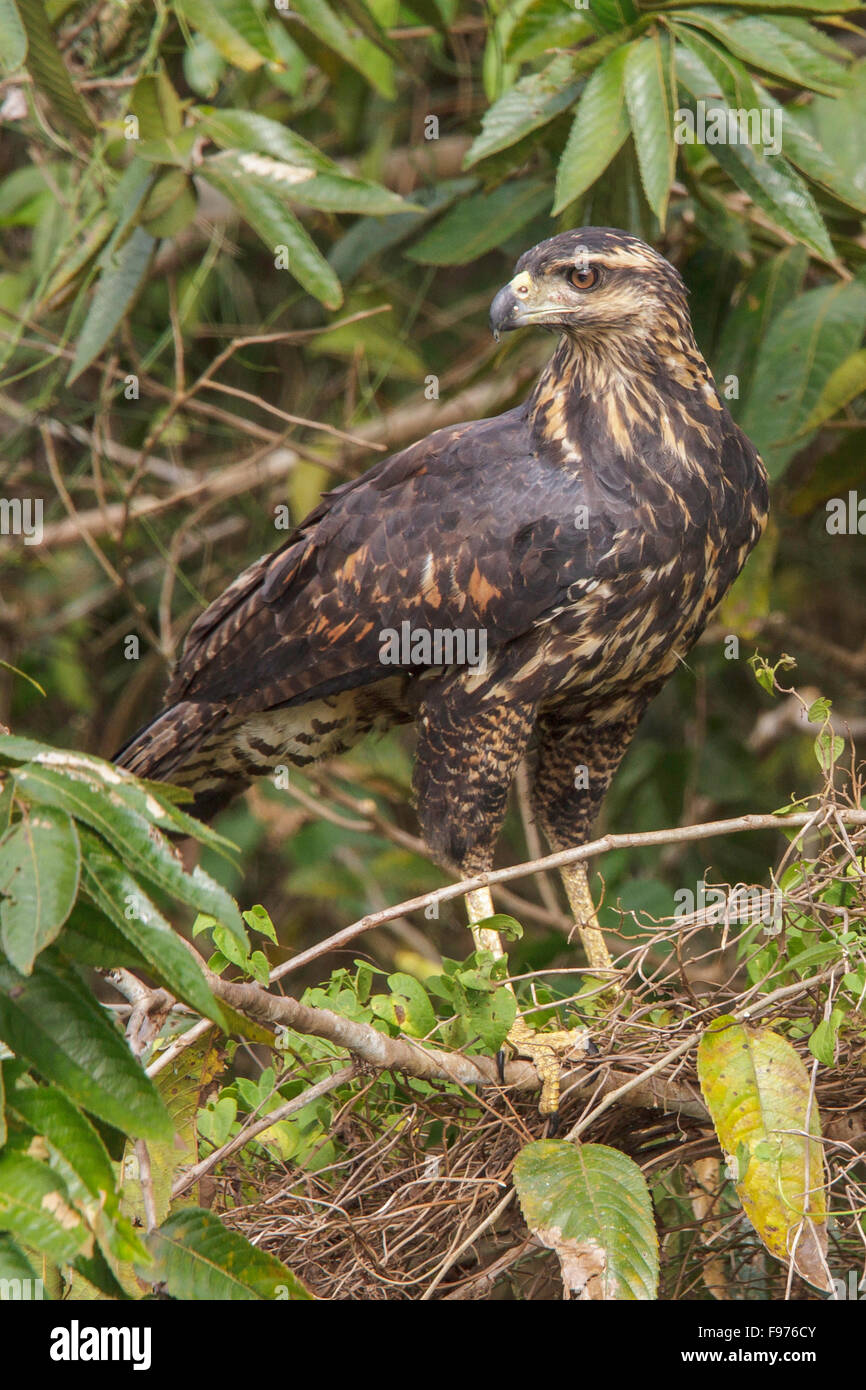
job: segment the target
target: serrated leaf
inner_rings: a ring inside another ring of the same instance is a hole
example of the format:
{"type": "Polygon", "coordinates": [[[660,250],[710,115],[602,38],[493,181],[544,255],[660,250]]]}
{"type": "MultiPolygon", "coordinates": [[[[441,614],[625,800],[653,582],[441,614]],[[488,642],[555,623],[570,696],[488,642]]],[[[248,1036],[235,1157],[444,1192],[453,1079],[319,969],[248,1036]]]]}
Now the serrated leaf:
{"type": "Polygon", "coordinates": [[[27,54],[27,36],[14,0],[0,0],[0,65],[6,73],[13,73],[24,64],[27,54]]]}
{"type": "MultiPolygon", "coordinates": [[[[789,107],[782,112],[782,145],[786,158],[804,174],[836,198],[860,212],[866,212],[866,189],[837,164],[807,127],[789,107]]],[[[766,106],[772,106],[771,97],[756,83],[756,94],[760,103],[766,106]]]]}
{"type": "Polygon", "coordinates": [[[255,71],[266,61],[276,61],[276,55],[260,15],[251,0],[176,0],[175,9],[180,17],[205,36],[218,52],[234,66],[245,72],[255,71]]]}
{"type": "Polygon", "coordinates": [[[385,98],[393,99],[396,94],[392,61],[388,54],[364,35],[356,36],[347,29],[336,11],[324,0],[292,0],[292,14],[300,18],[318,40],[356,70],[385,98]]]}
{"type": "Polygon", "coordinates": [[[215,1215],[199,1208],[188,1208],[172,1214],[147,1240],[155,1259],[155,1267],[148,1267],[143,1273],[149,1280],[163,1284],[174,1298],[199,1302],[205,1300],[228,1301],[266,1299],[311,1300],[313,1296],[295,1275],[279,1261],[254,1247],[238,1233],[223,1226],[215,1215]]]}
{"type": "Polygon", "coordinates": [[[668,201],[676,163],[676,148],[673,137],[673,118],[674,98],[671,74],[671,52],[667,36],[656,34],[642,39],[629,48],[625,66],[625,92],[642,183],[649,205],[664,228],[668,201]]]}
{"type": "MultiPolygon", "coordinates": [[[[281,193],[270,179],[252,175],[230,156],[224,154],[205,159],[200,170],[201,175],[227,197],[275,256],[278,247],[286,246],[288,250],[288,267],[292,275],[313,295],[331,309],[338,308],[342,302],[342,290],[336,275],[301,224],[288,209],[286,191],[281,193]]],[[[310,171],[298,168],[298,174],[305,178],[310,171]]]]}
{"type": "Polygon", "coordinates": [[[95,134],[96,128],[86,105],[75,89],[56,43],[42,0],[21,0],[17,7],[19,17],[27,38],[26,66],[36,86],[50,101],[58,114],[87,136],[95,134]]]}
{"type": "MultiPolygon", "coordinates": [[[[492,154],[514,145],[526,135],[548,123],[574,103],[579,91],[578,77],[583,55],[564,54],[558,56],[540,72],[522,79],[489,108],[482,119],[481,131],[474,141],[464,161],[464,167],[470,167],[492,154]]],[[[592,46],[594,51],[603,47],[600,43],[592,46]]],[[[611,45],[606,44],[603,52],[608,51],[611,45]]],[[[596,60],[604,54],[598,51],[596,60]]]]}
{"type": "Polygon", "coordinates": [[[763,208],[777,225],[792,233],[825,260],[832,261],[835,255],[826,227],[808,187],[794,169],[781,157],[761,158],[749,145],[720,144],[712,148],[712,153],[721,167],[756,205],[763,208]]]}
{"type": "Polygon", "coordinates": [[[520,180],[502,185],[490,193],[478,193],[456,204],[405,253],[410,260],[432,265],[465,265],[502,243],[550,205],[550,187],[535,180],[520,180]]]}
{"type": "Polygon", "coordinates": [[[0,1229],[12,1232],[24,1245],[42,1252],[56,1263],[72,1262],[80,1253],[90,1254],[93,1248],[93,1236],[81,1215],[71,1205],[61,1178],[46,1165],[23,1153],[6,1150],[0,1156],[0,1229]]]}
{"type": "Polygon", "coordinates": [[[111,339],[135,297],[146,275],[155,241],[143,228],[137,227],[122,246],[117,249],[111,261],[104,269],[95,289],[89,310],[76,344],[74,356],[67,379],[67,385],[71,385],[89,366],[111,339]]]}
{"type": "Polygon", "coordinates": [[[132,1055],[124,1039],[80,982],[74,983],[39,960],[30,978],[21,976],[0,961],[0,1035],[13,1052],[31,1062],[47,1080],[55,1082],[70,1098],[94,1115],[121,1130],[145,1138],[169,1137],[172,1125],[152,1085],[132,1055]]]}
{"type": "Polygon", "coordinates": [[[635,1163],[621,1152],[603,1145],[574,1145],[566,1141],[540,1140],[524,1146],[514,1162],[514,1180],[525,1221],[536,1236],[559,1257],[566,1292],[582,1300],[652,1300],[656,1295],[658,1280],[658,1244],[650,1195],[643,1175],[635,1163]]]}
{"type": "Polygon", "coordinates": [[[794,1265],[797,1272],[816,1287],[829,1291],[831,1285],[826,1270],[826,1209],[820,1117],[807,1070],[789,1041],[765,1027],[749,1029],[723,1016],[702,1037],[698,1051],[698,1071],[702,1092],[724,1152],[734,1155],[742,1144],[749,1145],[750,1161],[746,1173],[736,1178],[736,1189],[749,1220],[770,1253],[788,1265],[795,1242],[794,1265]]]}
{"type": "Polygon", "coordinates": [[[800,444],[783,442],[797,437],[802,423],[809,417],[836,365],[856,349],[866,327],[866,286],[856,280],[807,291],[792,302],[773,320],[759,355],[747,405],[741,423],[764,458],[771,477],[779,476],[800,444]]]}
{"type": "Polygon", "coordinates": [[[227,150],[245,150],[269,155],[278,160],[303,168],[335,173],[339,171],[339,166],[329,159],[311,143],[283,124],[257,113],[229,108],[220,110],[210,107],[197,108],[199,119],[198,129],[204,131],[212,141],[227,150]]]}
{"type": "MultiPolygon", "coordinates": [[[[702,94],[707,99],[718,96],[724,96],[733,108],[753,109],[758,107],[755,84],[744,66],[732,53],[708,34],[684,24],[673,23],[672,28],[679,43],[685,46],[706,71],[708,77],[707,88],[702,94]]],[[[676,62],[679,67],[681,50],[676,50],[676,62]]]]}
{"type": "Polygon", "coordinates": [[[213,995],[196,960],[138,883],[96,835],[83,829],[81,833],[83,854],[82,884],[89,896],[148,963],[148,968],[173,995],[225,1028],[226,1021],[221,1004],[213,995]]]}
{"type": "MultiPolygon", "coordinates": [[[[121,1216],[114,1169],[109,1155],[96,1129],[66,1095],[55,1086],[17,1086],[10,1098],[10,1108],[27,1124],[46,1140],[54,1156],[51,1167],[59,1168],[74,1205],[82,1212],[97,1235],[118,1260],[139,1259],[146,1255],[146,1250],[130,1224],[121,1216]]],[[[92,1269],[89,1277],[101,1287],[105,1285],[104,1271],[92,1269]]]]}
{"type": "Polygon", "coordinates": [[[246,946],[246,931],[236,903],[226,891],[197,866],[187,875],[178,856],[160,832],[142,816],[131,809],[121,790],[97,786],[80,775],[70,775],[40,762],[18,768],[16,781],[19,793],[32,803],[53,805],[98,831],[118,853],[136,878],[147,880],[198,910],[211,913],[246,946]]]}
{"type": "Polygon", "coordinates": [[[66,813],[49,807],[34,807],[9,829],[0,840],[0,941],[6,954],[19,973],[29,974],[36,956],[57,937],[75,902],[79,885],[80,851],[75,825],[66,813]]]}
{"type": "Polygon", "coordinates": [[[38,1134],[44,1136],[59,1153],[82,1184],[83,1189],[112,1215],[118,1208],[114,1171],[110,1157],[96,1129],[69,1098],[56,1086],[20,1085],[10,1093],[10,1108],[38,1134]]]}
{"type": "Polygon", "coordinates": [[[589,78],[580,99],[568,140],[559,162],[553,216],[557,214],[594,183],[608,165],[627,138],[630,130],[628,111],[625,100],[625,64],[630,48],[624,44],[603,60],[589,78]]]}
{"type": "Polygon", "coordinates": [[[805,87],[817,92],[836,94],[845,81],[846,73],[840,65],[811,46],[802,36],[763,16],[745,16],[732,19],[722,8],[702,6],[676,12],[679,21],[707,31],[738,57],[754,68],[785,79],[797,89],[805,87]]]}

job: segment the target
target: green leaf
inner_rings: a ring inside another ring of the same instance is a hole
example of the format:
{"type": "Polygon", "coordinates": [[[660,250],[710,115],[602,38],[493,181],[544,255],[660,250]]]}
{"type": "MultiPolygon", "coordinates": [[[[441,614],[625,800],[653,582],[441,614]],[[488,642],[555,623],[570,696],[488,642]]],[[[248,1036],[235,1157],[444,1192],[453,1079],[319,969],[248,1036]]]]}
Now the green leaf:
{"type": "Polygon", "coordinates": [[[223,1226],[215,1215],[199,1208],[188,1208],[174,1213],[147,1240],[155,1259],[155,1268],[148,1267],[143,1274],[151,1282],[163,1284],[174,1298],[193,1301],[229,1301],[265,1299],[309,1300],[313,1297],[297,1277],[279,1261],[252,1246],[238,1233],[223,1226]]]}
{"type": "Polygon", "coordinates": [[[770,1253],[788,1265],[795,1235],[799,1232],[794,1258],[795,1271],[818,1288],[830,1291],[826,1267],[826,1210],[820,1117],[807,1070],[789,1042],[766,1027],[746,1028],[727,1016],[718,1019],[702,1037],[698,1051],[698,1071],[702,1092],[724,1151],[731,1156],[745,1143],[751,1156],[747,1171],[735,1179],[736,1190],[750,1221],[770,1253]]]}
{"type": "MultiPolygon", "coordinates": [[[[171,1206],[171,1189],[179,1168],[192,1166],[198,1159],[197,1114],[204,1094],[212,1087],[224,1064],[212,1036],[201,1037],[185,1048],[156,1075],[154,1084],[173,1121],[174,1135],[170,1141],[150,1141],[148,1148],[156,1223],[160,1224],[168,1216],[171,1206]]],[[[146,1225],[145,1203],[138,1172],[138,1158],[133,1144],[128,1140],[123,1159],[125,1178],[122,1201],[123,1214],[141,1227],[146,1225]]],[[[194,1205],[196,1187],[195,1183],[178,1200],[183,1206],[194,1205]]]]}
{"type": "MultiPolygon", "coordinates": [[[[706,98],[722,96],[735,108],[755,109],[759,105],[753,81],[743,64],[721,44],[708,35],[685,24],[674,23],[671,27],[678,41],[690,51],[706,71],[710,78],[707,90],[701,94],[706,98]]],[[[679,66],[679,49],[675,58],[679,66]]],[[[773,103],[768,100],[766,104],[772,108],[773,103]]]]}
{"type": "Polygon", "coordinates": [[[144,878],[198,910],[211,913],[246,946],[246,931],[236,904],[229,894],[197,866],[187,875],[177,853],[147,819],[130,809],[124,795],[129,787],[105,789],[80,776],[69,775],[39,762],[20,767],[15,777],[19,793],[33,803],[53,805],[98,831],[114,848],[136,878],[144,878]]]}
{"type": "Polygon", "coordinates": [[[276,945],[278,940],[274,925],[266,909],[262,905],[258,904],[242,913],[243,918],[252,929],[264,935],[276,945]]]}
{"type": "Polygon", "coordinates": [[[405,253],[409,259],[431,265],[465,265],[502,243],[538,215],[550,203],[550,188],[537,180],[519,180],[502,185],[490,193],[478,193],[456,204],[416,243],[405,253]]]}
{"type": "Polygon", "coordinates": [[[95,290],[89,310],[76,344],[74,356],[66,384],[71,385],[95,359],[110,340],[133,301],[146,275],[156,240],[139,226],[134,229],[127,241],[117,249],[111,261],[104,269],[95,290]]]}
{"type": "Polygon", "coordinates": [[[202,129],[213,142],[228,150],[245,150],[269,155],[275,159],[298,167],[335,173],[339,171],[339,167],[312,144],[281,123],[253,112],[229,108],[220,110],[210,107],[199,107],[196,113],[200,117],[198,129],[202,129]]]}
{"type": "MultiPolygon", "coordinates": [[[[25,1253],[9,1234],[0,1233],[0,1279],[9,1280],[29,1281],[29,1291],[32,1297],[36,1296],[35,1291],[38,1285],[42,1282],[29,1262],[25,1253]]],[[[43,1298],[50,1298],[50,1294],[44,1290],[40,1293],[43,1298]]]]}
{"type": "Polygon", "coordinates": [[[460,1006],[461,1037],[479,1044],[486,1052],[496,1052],[502,1047],[516,1018],[517,1006],[513,992],[488,980],[482,989],[472,989],[472,976],[479,972],[463,971],[457,978],[464,991],[460,1006]]]}
{"type": "Polygon", "coordinates": [[[0,940],[9,959],[20,974],[30,974],[36,956],[56,938],[73,907],[78,891],[80,864],[80,848],[75,826],[67,813],[48,807],[34,807],[5,833],[0,841],[0,940]]]}
{"type": "Polygon", "coordinates": [[[374,1013],[396,1027],[402,1032],[413,1037],[425,1037],[435,1028],[436,1020],[428,995],[422,984],[412,976],[399,972],[388,976],[388,985],[392,992],[390,996],[374,995],[370,1002],[374,1013]]]}
{"type": "Polygon", "coordinates": [[[625,92],[642,183],[649,205],[664,228],[670,189],[675,172],[676,148],[673,138],[673,109],[675,104],[671,74],[671,51],[667,36],[655,34],[641,40],[630,47],[625,64],[625,92]]]}
{"type": "Polygon", "coordinates": [[[624,44],[603,60],[590,77],[581,96],[567,143],[559,162],[553,216],[557,214],[595,182],[628,137],[630,127],[625,97],[625,64],[630,48],[624,44]]]}
{"type": "Polygon", "coordinates": [[[565,1289],[577,1298],[620,1301],[651,1300],[656,1296],[658,1280],[658,1243],[650,1195],[643,1175],[635,1163],[623,1153],[603,1145],[574,1145],[565,1141],[543,1140],[528,1144],[518,1153],[514,1167],[514,1180],[524,1218],[535,1235],[558,1255],[565,1289]]]}
{"type": "MultiPolygon", "coordinates": [[[[541,71],[522,79],[489,108],[482,120],[482,127],[465,158],[464,167],[470,167],[490,155],[513,145],[531,132],[547,124],[573,103],[580,91],[577,79],[584,55],[563,54],[558,56],[541,71]]],[[[591,48],[596,61],[613,45],[599,42],[591,48]]]]}
{"type": "Polygon", "coordinates": [[[808,722],[819,722],[823,723],[829,719],[832,707],[832,702],[826,697],[820,696],[810,705],[806,715],[808,722]]]}
{"type": "MultiPolygon", "coordinates": [[[[303,227],[286,206],[286,192],[280,192],[272,179],[247,172],[233,156],[224,153],[204,160],[199,173],[230,200],[275,256],[279,247],[286,246],[288,253],[288,267],[292,275],[313,295],[329,308],[336,309],[342,302],[342,291],[337,277],[303,227]]],[[[303,176],[308,172],[298,168],[298,173],[303,176]]]]}
{"type": "Polygon", "coordinates": [[[756,205],[763,208],[777,225],[792,233],[825,260],[833,261],[835,254],[822,218],[805,183],[783,158],[762,158],[748,145],[720,144],[712,148],[712,153],[721,167],[742,190],[748,194],[756,205]]]}
{"type": "Polygon", "coordinates": [[[21,1083],[10,1095],[10,1108],[38,1134],[44,1136],[59,1153],[80,1182],[85,1192],[99,1203],[110,1217],[116,1212],[119,1204],[111,1159],[96,1129],[66,1095],[55,1086],[36,1086],[21,1083]]]}
{"type": "Polygon", "coordinates": [[[164,66],[160,63],[156,72],[140,76],[133,89],[129,107],[130,112],[137,117],[139,124],[139,137],[143,142],[179,135],[183,127],[183,107],[165,71],[164,66]]]}
{"type": "Polygon", "coordinates": [[[81,1253],[90,1253],[93,1247],[93,1237],[81,1215],[70,1205],[69,1197],[61,1178],[46,1165],[23,1153],[8,1150],[0,1154],[0,1229],[12,1232],[25,1245],[45,1254],[55,1263],[70,1263],[81,1253]]]}
{"type": "Polygon", "coordinates": [[[785,308],[772,323],[760,352],[747,406],[741,424],[763,456],[772,477],[779,476],[800,445],[782,442],[793,439],[810,415],[836,365],[854,352],[866,327],[866,287],[858,280],[806,291],[785,308]]]}
{"type": "MultiPolygon", "coordinates": [[[[786,158],[804,174],[836,198],[860,212],[866,212],[866,189],[862,184],[862,170],[859,170],[861,181],[849,175],[825,150],[809,129],[790,109],[785,108],[782,118],[783,130],[782,141],[786,158]]],[[[771,106],[772,102],[768,94],[756,84],[758,99],[762,105],[771,106]]]]}
{"type": "Polygon", "coordinates": [[[845,1017],[844,1011],[837,1009],[833,1009],[829,1018],[822,1020],[811,1034],[808,1044],[810,1051],[822,1065],[831,1066],[835,1065],[835,1054],[836,1044],[839,1028],[845,1017]]]}
{"type": "MultiPolygon", "coordinates": [[[[445,181],[432,188],[413,192],[413,202],[419,211],[408,211],[377,220],[366,218],[357,219],[343,237],[334,244],[328,254],[329,263],[344,284],[354,279],[369,261],[404,242],[430,220],[476,187],[476,180],[469,176],[445,181]]],[[[315,352],[317,339],[310,348],[315,352]]],[[[360,331],[364,325],[352,325],[360,331]]]]}
{"type": "Polygon", "coordinates": [[[27,35],[14,0],[0,0],[0,65],[6,73],[13,73],[24,64],[27,54],[27,35]]]}
{"type": "Polygon", "coordinates": [[[808,110],[798,109],[798,123],[809,123],[823,149],[832,159],[836,168],[841,170],[846,183],[853,186],[861,197],[866,197],[866,164],[862,156],[862,131],[866,122],[866,60],[861,59],[851,70],[850,86],[838,97],[816,97],[808,110]]]}
{"type": "Polygon", "coordinates": [[[592,32],[587,17],[568,0],[532,0],[516,20],[506,40],[505,60],[510,63],[525,63],[544,56],[552,49],[571,49],[581,39],[592,32]]]}
{"type": "Polygon", "coordinates": [[[89,896],[148,963],[149,968],[173,995],[225,1028],[226,1022],[220,1003],[214,998],[198,963],[150,899],[116,856],[110,852],[97,836],[82,829],[82,883],[89,896]]]}
{"type": "Polygon", "coordinates": [[[801,288],[808,262],[808,254],[804,246],[799,245],[785,248],[766,261],[743,283],[736,305],[725,321],[716,354],[717,376],[722,378],[730,374],[736,375],[744,392],[752,379],[758,354],[772,323],[780,311],[795,299],[801,288]]]}
{"type": "Polygon", "coordinates": [[[194,184],[190,177],[179,169],[171,169],[164,172],[154,185],[142,208],[141,221],[148,234],[156,238],[176,236],[194,220],[198,205],[194,184]]]}
{"type": "Polygon", "coordinates": [[[392,61],[386,53],[368,38],[351,34],[337,14],[325,0],[292,0],[292,13],[299,18],[315,37],[363,76],[381,95],[390,100],[396,95],[392,61]]]}
{"type": "Polygon", "coordinates": [[[802,27],[791,31],[774,21],[761,16],[747,16],[733,19],[721,8],[705,7],[676,11],[677,20],[710,33],[724,46],[750,66],[786,80],[797,89],[802,87],[833,95],[838,93],[846,78],[845,70],[836,62],[815,49],[804,37],[809,25],[803,21],[794,21],[802,27]]]}
{"type": "Polygon", "coordinates": [[[340,172],[316,171],[307,166],[275,159],[270,156],[254,152],[227,151],[208,160],[208,169],[217,167],[230,177],[243,181],[251,178],[278,198],[325,210],[371,215],[385,215],[406,210],[407,205],[401,197],[373,182],[351,177],[340,172]]]}
{"type": "Polygon", "coordinates": [[[638,10],[633,0],[592,0],[589,17],[596,27],[604,31],[618,32],[635,21],[638,15],[638,10]]]}
{"type": "Polygon", "coordinates": [[[830,773],[833,766],[844,750],[844,739],[828,729],[823,729],[816,738],[814,744],[814,752],[820,768],[826,776],[830,773]]]}
{"type": "Polygon", "coordinates": [[[490,917],[484,919],[482,924],[485,928],[496,932],[503,936],[510,941],[521,940],[524,934],[522,925],[511,915],[499,913],[495,913],[490,917]]]}
{"type": "Polygon", "coordinates": [[[55,1082],[71,1099],[99,1118],[125,1132],[146,1138],[170,1137],[171,1123],[152,1085],[132,1055],[123,1037],[81,984],[38,961],[30,978],[17,975],[11,967],[0,961],[0,1035],[12,1051],[31,1062],[47,1080],[55,1082]]]}
{"type": "Polygon", "coordinates": [[[839,364],[827,379],[815,404],[797,432],[798,437],[810,433],[835,415],[866,390],[866,349],[858,349],[839,364]]]}
{"type": "MultiPolygon", "coordinates": [[[[783,157],[766,156],[746,144],[719,143],[708,147],[712,155],[737,186],[747,193],[756,205],[764,209],[777,225],[792,233],[826,260],[833,260],[834,253],[826,228],[806,184],[783,157]]],[[[702,59],[695,51],[681,44],[676,46],[676,68],[679,82],[697,100],[708,102],[707,121],[711,120],[715,109],[722,110],[726,122],[729,109],[712,100],[712,94],[718,90],[718,84],[702,59]]]]}
{"type": "MultiPolygon", "coordinates": [[[[37,88],[49,99],[56,111],[78,131],[91,136],[95,134],[96,127],[84,102],[75,89],[56,43],[42,0],[18,0],[18,14],[27,36],[26,66],[37,88]]],[[[20,36],[16,42],[20,52],[20,36]]]]}
{"type": "Polygon", "coordinates": [[[265,61],[276,62],[276,56],[261,18],[252,0],[177,0],[174,7],[178,15],[207,38],[217,51],[235,67],[245,72],[256,71],[265,61]]]}
{"type": "MultiPolygon", "coordinates": [[[[57,1087],[21,1085],[14,1090],[10,1099],[11,1109],[46,1141],[54,1156],[50,1165],[61,1173],[72,1200],[116,1259],[127,1261],[147,1257],[146,1249],[128,1221],[121,1216],[114,1169],[109,1155],[96,1129],[74,1104],[57,1087]]],[[[99,1271],[91,1271],[91,1279],[99,1271]]]]}

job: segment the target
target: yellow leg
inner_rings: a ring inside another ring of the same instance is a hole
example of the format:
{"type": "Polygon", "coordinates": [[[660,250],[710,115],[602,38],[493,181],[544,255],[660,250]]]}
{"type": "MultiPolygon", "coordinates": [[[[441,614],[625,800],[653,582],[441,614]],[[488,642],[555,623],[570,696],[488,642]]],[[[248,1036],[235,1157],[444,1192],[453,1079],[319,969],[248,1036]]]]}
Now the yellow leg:
{"type": "Polygon", "coordinates": [[[587,870],[584,863],[579,862],[561,868],[561,874],[569,904],[575,919],[577,930],[591,968],[613,972],[614,966],[601,929],[598,924],[594,903],[589,886],[587,870]]]}
{"type": "MultiPolygon", "coordinates": [[[[541,1034],[535,1032],[518,1013],[506,1039],[516,1055],[525,1056],[532,1061],[541,1082],[540,1114],[547,1116],[554,1115],[558,1110],[560,1095],[560,1061],[570,1054],[585,1055],[590,1047],[590,1037],[587,1029],[560,1030],[541,1034]]],[[[499,934],[495,931],[475,924],[494,915],[492,897],[489,889],[485,887],[466,894],[466,905],[475,948],[489,950],[498,959],[505,954],[499,934]]],[[[510,982],[507,987],[514,993],[510,982]]]]}

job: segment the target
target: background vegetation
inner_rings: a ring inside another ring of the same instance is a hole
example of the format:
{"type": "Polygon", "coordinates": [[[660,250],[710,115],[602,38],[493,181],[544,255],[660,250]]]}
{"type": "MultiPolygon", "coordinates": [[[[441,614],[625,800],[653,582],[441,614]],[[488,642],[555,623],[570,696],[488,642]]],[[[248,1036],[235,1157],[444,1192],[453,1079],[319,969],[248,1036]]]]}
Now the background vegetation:
{"type": "MultiPolygon", "coordinates": [[[[350,922],[448,883],[422,852],[410,803],[411,738],[396,733],[283,788],[261,787],[224,814],[204,843],[195,879],[148,830],[187,828],[175,803],[111,783],[98,761],[46,763],[46,744],[105,758],[157,707],[170,665],[195,614],[251,559],[274,546],[328,486],[447,422],[496,413],[519,401],[553,344],[525,333],[495,345],[486,328],[488,305],[522,250],[558,230],[588,223],[623,227],[657,244],[686,277],[697,339],[735,416],[762,450],[773,480],[772,526],[706,637],[653,706],[608,798],[602,830],[639,832],[803,804],[860,804],[851,736],[863,728],[864,610],[865,356],[866,47],[857,11],[827,0],[727,5],[519,0],[485,6],[458,0],[261,0],[99,3],[0,1],[0,406],[5,417],[0,497],[44,509],[42,542],[31,545],[4,517],[0,545],[0,722],[9,727],[0,860],[4,1065],[11,1128],[0,1166],[4,1269],[26,1268],[41,1251],[57,1292],[139,1293],[161,1280],[179,1297],[202,1297],[202,1249],[241,1239],[208,1212],[192,1218],[182,1204],[165,1107],[199,1158],[221,1151],[197,1199],[259,1223],[258,1196],[276,1183],[285,1195],[278,1253],[289,1267],[312,1228],[311,1174],[331,1199],[360,1152],[396,1191],[434,1155],[465,1155],[466,1173],[509,1172],[514,1158],[486,1111],[467,1110],[460,1085],[345,1074],[346,1050],[280,1023],[277,1037],[241,1020],[176,936],[198,919],[224,981],[255,981],[350,922]],[[158,1062],[189,1013],[138,1007],[131,973],[97,985],[154,1075],[149,1085],[91,990],[90,967],[141,974],[243,1043],[203,1042],[158,1062]],[[735,144],[677,144],[677,110],[717,106],[785,111],[781,153],[735,144]],[[9,887],[30,859],[51,891],[44,918],[9,887]],[[28,1196],[44,1189],[78,1216],[32,1222],[28,1196]],[[323,1081],[327,1090],[251,1137],[249,1126],[323,1081]],[[101,1067],[128,1073],[129,1095],[94,1091],[101,1067]],[[788,665],[759,685],[747,659],[756,651],[788,665]],[[234,903],[267,908],[243,922],[234,903]]],[[[703,881],[768,885],[786,839],[771,829],[698,842],[614,849],[596,863],[603,918],[631,957],[663,972],[646,1008],[671,1029],[712,989],[773,991],[820,976],[788,1001],[782,1030],[808,1062],[859,1076],[861,842],[811,838],[787,856],[785,888],[849,915],[799,907],[780,946],[750,928],[722,941],[700,921],[686,957],[652,927],[703,881]]],[[[488,962],[470,960],[459,898],[387,922],[358,942],[295,971],[290,992],[397,1039],[401,1031],[487,1056],[504,1032],[499,983],[488,962]]],[[[649,1165],[657,1222],[681,1233],[663,1245],[664,1296],[783,1296],[786,1274],[749,1235],[708,1283],[699,1221],[740,1209],[704,1113],[693,1156],[715,1164],[702,1216],[687,1164],[649,1165]]],[[[488,1209],[454,1203],[454,1223],[389,1271],[332,1224],[303,1273],[315,1293],[415,1297],[440,1277],[457,1297],[471,1276],[450,1255],[488,1209]]],[[[539,1006],[567,998],[577,1019],[608,1026],[567,940],[568,922],[554,879],[540,875],[502,889],[498,901],[525,929],[510,945],[511,974],[532,978],[539,1006]]],[[[506,1224],[503,1248],[483,1246],[492,1276],[470,1295],[547,1296],[555,1264],[506,1224]]],[[[502,865],[533,858],[539,848],[518,794],[500,847],[502,865]]],[[[262,1254],[241,1295],[300,1288],[262,1254]]],[[[530,1095],[518,1108],[522,1139],[540,1135],[530,1095]]],[[[830,1228],[849,1264],[852,1223],[830,1228]]],[[[846,1166],[830,1196],[848,1192],[859,1172],[846,1166]]],[[[847,1110],[862,1105],[862,1081],[848,1083],[847,1110]]]]}

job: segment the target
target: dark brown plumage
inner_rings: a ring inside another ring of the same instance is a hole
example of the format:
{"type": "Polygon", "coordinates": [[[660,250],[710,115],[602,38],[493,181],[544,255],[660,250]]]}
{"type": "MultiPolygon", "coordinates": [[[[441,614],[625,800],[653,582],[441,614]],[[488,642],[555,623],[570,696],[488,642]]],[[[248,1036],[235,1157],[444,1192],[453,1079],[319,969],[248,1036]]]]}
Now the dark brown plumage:
{"type": "Polygon", "coordinates": [[[197,619],[168,690],[165,709],[123,749],[116,760],[137,774],[192,787],[196,812],[207,817],[254,777],[339,752],[366,732],[414,720],[418,734],[415,785],[422,832],[434,855],[464,874],[489,868],[518,761],[530,749],[536,815],[554,849],[586,841],[599,805],[646,706],[693,644],[762,533],[767,513],[766,475],[759,458],[722,403],[693,338],[682,281],[673,267],[640,240],[614,230],[587,228],[554,237],[524,254],[512,281],[495,299],[490,320],[497,331],[533,323],[562,332],[560,343],[527,402],[495,418],[444,428],[326,495],[280,550],[255,562],[197,619]],[[410,660],[385,665],[387,631],[416,634],[443,630],[486,641],[486,669],[441,658],[438,666],[410,660]]]}

